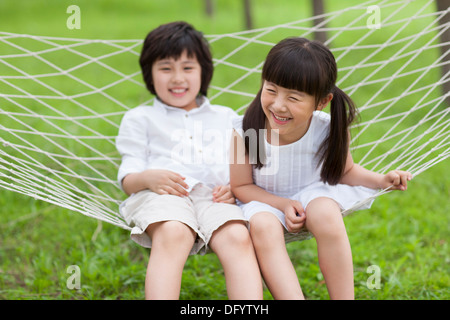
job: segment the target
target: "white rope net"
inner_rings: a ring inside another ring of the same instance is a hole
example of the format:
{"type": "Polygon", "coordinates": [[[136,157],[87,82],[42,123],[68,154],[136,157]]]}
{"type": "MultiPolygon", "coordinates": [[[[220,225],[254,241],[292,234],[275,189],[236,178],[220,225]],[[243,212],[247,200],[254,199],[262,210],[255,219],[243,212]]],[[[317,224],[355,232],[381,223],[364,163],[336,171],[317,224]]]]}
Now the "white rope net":
{"type": "MultiPolygon", "coordinates": [[[[442,88],[450,81],[450,74],[441,72],[450,64],[449,43],[442,42],[439,37],[450,29],[449,22],[443,23],[443,17],[450,11],[437,11],[434,1],[369,1],[360,5],[289,23],[248,31],[208,36],[215,59],[215,74],[209,92],[209,97],[213,103],[226,105],[242,112],[254,96],[260,84],[260,73],[265,56],[273,45],[287,36],[313,37],[314,32],[326,32],[328,45],[336,57],[339,69],[338,85],[351,96],[359,108],[361,119],[352,129],[352,150],[355,160],[368,169],[383,172],[393,169],[410,170],[415,176],[449,157],[449,93],[442,88]],[[367,8],[375,4],[380,10],[380,29],[369,23],[372,13],[367,8]]],[[[142,40],[101,40],[46,37],[0,32],[0,184],[2,188],[30,196],[129,229],[118,213],[118,206],[125,196],[117,185],[116,176],[120,158],[115,148],[115,138],[123,113],[139,104],[150,104],[153,98],[147,92],[143,83],[138,62],[142,40]]]]}

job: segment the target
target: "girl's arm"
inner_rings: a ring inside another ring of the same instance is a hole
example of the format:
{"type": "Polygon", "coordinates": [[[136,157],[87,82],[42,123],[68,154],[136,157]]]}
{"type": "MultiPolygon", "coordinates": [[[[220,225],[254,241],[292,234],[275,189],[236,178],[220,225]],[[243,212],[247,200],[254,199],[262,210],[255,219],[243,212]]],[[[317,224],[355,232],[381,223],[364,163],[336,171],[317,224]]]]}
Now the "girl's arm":
{"type": "Polygon", "coordinates": [[[399,170],[394,170],[384,174],[377,173],[366,169],[359,165],[354,163],[350,152],[348,151],[346,166],[342,177],[339,183],[355,186],[364,186],[373,189],[385,189],[390,187],[390,190],[401,190],[403,191],[407,189],[407,181],[412,180],[412,174],[408,172],[399,170]]]}
{"type": "Polygon", "coordinates": [[[230,184],[231,190],[237,199],[244,203],[247,203],[254,200],[266,203],[282,211],[283,205],[286,201],[286,199],[281,197],[276,196],[259,187],[254,184],[252,174],[252,164],[250,164],[249,157],[245,150],[244,142],[241,136],[235,131],[233,131],[230,152],[230,184]]]}
{"type": "Polygon", "coordinates": [[[286,226],[290,232],[297,232],[303,227],[305,220],[305,215],[304,210],[300,202],[293,200],[277,196],[255,185],[253,181],[252,170],[252,164],[250,164],[249,158],[245,151],[245,146],[241,137],[234,131],[232,137],[230,152],[230,184],[231,190],[237,199],[244,203],[252,201],[257,201],[268,204],[273,207],[285,213],[286,226]]]}

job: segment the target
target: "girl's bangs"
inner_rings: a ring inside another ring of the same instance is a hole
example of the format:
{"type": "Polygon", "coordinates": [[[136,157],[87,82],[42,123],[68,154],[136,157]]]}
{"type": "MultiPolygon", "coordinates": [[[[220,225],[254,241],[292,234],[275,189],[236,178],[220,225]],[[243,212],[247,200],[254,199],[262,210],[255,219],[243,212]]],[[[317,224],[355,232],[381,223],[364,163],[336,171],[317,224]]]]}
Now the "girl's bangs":
{"type": "Polygon", "coordinates": [[[326,81],[326,77],[323,77],[318,62],[307,48],[303,47],[297,47],[292,50],[279,50],[273,54],[269,54],[263,67],[262,74],[263,79],[285,88],[300,91],[316,97],[322,95],[323,89],[327,86],[326,81]]]}

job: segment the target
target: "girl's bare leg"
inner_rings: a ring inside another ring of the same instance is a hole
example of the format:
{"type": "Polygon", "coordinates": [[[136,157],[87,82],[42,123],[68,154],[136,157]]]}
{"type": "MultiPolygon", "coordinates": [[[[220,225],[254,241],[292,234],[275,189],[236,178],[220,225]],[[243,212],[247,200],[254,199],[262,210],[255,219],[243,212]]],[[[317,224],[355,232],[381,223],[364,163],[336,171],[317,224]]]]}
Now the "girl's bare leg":
{"type": "Polygon", "coordinates": [[[284,231],[283,227],[277,218],[271,212],[262,212],[254,215],[250,221],[250,232],[254,245],[261,271],[264,279],[274,299],[284,300],[293,299],[304,299],[297,275],[286,249],[284,237],[284,231]]]}
{"type": "Polygon", "coordinates": [[[327,198],[317,198],[309,203],[306,209],[306,227],[314,236],[317,242],[319,264],[327,286],[330,298],[339,300],[350,299],[354,299],[354,289],[353,266],[351,249],[340,208],[334,200],[327,198]]]}

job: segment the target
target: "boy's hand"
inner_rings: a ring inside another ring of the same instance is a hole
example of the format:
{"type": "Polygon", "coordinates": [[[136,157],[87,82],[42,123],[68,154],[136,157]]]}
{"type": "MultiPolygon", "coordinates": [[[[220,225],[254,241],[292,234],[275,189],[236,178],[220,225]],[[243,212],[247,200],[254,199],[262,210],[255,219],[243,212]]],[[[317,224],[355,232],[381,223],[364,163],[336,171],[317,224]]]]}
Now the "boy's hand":
{"type": "Polygon", "coordinates": [[[412,178],[412,174],[406,171],[397,170],[393,170],[384,175],[382,183],[382,189],[388,188],[390,187],[389,191],[390,190],[398,190],[405,191],[407,188],[407,181],[410,181],[412,178]]]}
{"type": "Polygon", "coordinates": [[[227,203],[232,204],[236,203],[235,197],[231,191],[230,185],[223,185],[221,186],[216,186],[213,190],[213,202],[220,203],[227,203]]]}
{"type": "Polygon", "coordinates": [[[154,192],[162,195],[165,194],[169,194],[179,196],[188,196],[189,194],[186,189],[190,188],[184,181],[185,177],[184,177],[179,174],[169,170],[157,169],[150,169],[144,172],[146,176],[145,178],[149,189],[154,192]]]}
{"type": "Polygon", "coordinates": [[[304,225],[306,219],[306,215],[303,208],[302,204],[300,202],[293,200],[289,200],[286,204],[284,211],[285,215],[286,226],[289,232],[294,233],[299,232],[304,225]]]}

